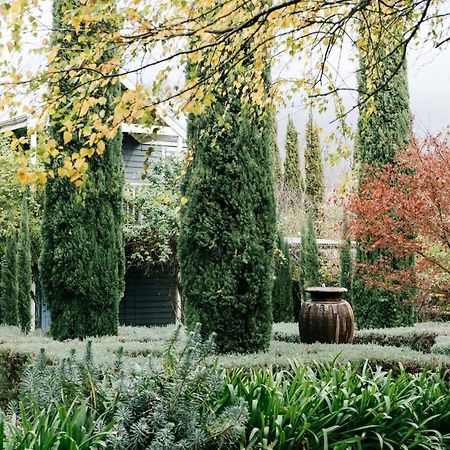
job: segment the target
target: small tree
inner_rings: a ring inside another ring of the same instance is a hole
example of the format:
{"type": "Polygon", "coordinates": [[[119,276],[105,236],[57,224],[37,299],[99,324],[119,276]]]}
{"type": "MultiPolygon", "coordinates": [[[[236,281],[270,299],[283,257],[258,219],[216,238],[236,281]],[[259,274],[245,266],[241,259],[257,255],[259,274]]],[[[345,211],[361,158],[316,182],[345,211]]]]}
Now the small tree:
{"type": "Polygon", "coordinates": [[[314,217],[317,226],[318,222],[321,218],[321,210],[324,202],[325,192],[324,170],[323,167],[321,147],[318,129],[314,125],[312,114],[310,114],[307,124],[306,131],[305,165],[305,193],[308,206],[314,217]]]}
{"type": "Polygon", "coordinates": [[[272,298],[272,304],[273,318],[274,322],[290,322],[294,320],[294,309],[292,287],[292,271],[289,251],[289,247],[282,234],[278,233],[278,244],[274,261],[274,278],[275,276],[272,298]]]}
{"type": "Polygon", "coordinates": [[[349,225],[348,216],[346,212],[344,212],[344,216],[342,234],[343,244],[340,248],[340,286],[341,286],[351,291],[353,272],[353,266],[351,256],[351,240],[349,230],[349,225]]]}
{"type": "Polygon", "coordinates": [[[32,279],[31,256],[31,244],[29,228],[29,222],[28,203],[26,194],[24,194],[21,207],[21,214],[18,241],[18,267],[17,271],[18,291],[18,310],[19,320],[22,331],[27,332],[30,330],[31,322],[31,291],[32,279]]]}
{"type": "Polygon", "coordinates": [[[307,287],[318,286],[321,284],[321,277],[319,253],[317,243],[315,231],[315,225],[313,215],[307,212],[305,221],[302,227],[301,238],[301,245],[300,260],[301,264],[300,271],[300,284],[302,291],[302,297],[305,298],[305,290],[307,287]]]}
{"type": "Polygon", "coordinates": [[[3,262],[1,276],[1,299],[2,319],[4,324],[15,326],[19,326],[18,303],[18,293],[17,270],[17,235],[16,231],[13,231],[8,240],[3,262]]]}
{"type": "MultiPolygon", "coordinates": [[[[371,40],[370,29],[362,30],[362,39],[368,40],[365,51],[361,50],[360,63],[361,67],[358,82],[360,109],[355,154],[355,160],[358,164],[358,189],[362,192],[373,171],[383,170],[383,166],[392,163],[395,159],[397,152],[409,144],[412,136],[406,64],[403,49],[399,44],[402,38],[401,30],[393,30],[392,42],[385,46],[371,40]],[[375,71],[373,65],[374,58],[381,60],[375,71]]],[[[358,262],[355,269],[352,291],[352,303],[357,323],[360,328],[411,326],[415,321],[414,292],[408,289],[402,292],[394,292],[390,289],[375,288],[364,268],[369,263],[386,261],[383,270],[386,275],[396,269],[389,262],[390,249],[387,245],[383,249],[370,247],[359,240],[356,258],[358,262]]],[[[398,261],[401,266],[413,266],[413,260],[407,259],[402,262],[398,261]]]]}
{"type": "Polygon", "coordinates": [[[286,158],[284,164],[284,187],[299,195],[301,194],[302,188],[302,178],[300,168],[299,154],[297,130],[296,129],[292,118],[289,118],[287,129],[285,149],[286,149],[286,158]]]}
{"type": "Polygon", "coordinates": [[[355,236],[364,247],[376,250],[371,254],[376,256],[361,262],[359,269],[364,276],[364,280],[372,290],[378,289],[397,294],[416,288],[423,293],[436,292],[449,295],[450,289],[450,147],[447,141],[440,137],[426,139],[423,143],[416,141],[398,153],[393,163],[375,171],[375,167],[367,168],[371,175],[366,178],[364,185],[359,192],[351,197],[349,207],[353,215],[350,225],[355,236]],[[417,262],[415,267],[410,263],[415,257],[417,262]]]}

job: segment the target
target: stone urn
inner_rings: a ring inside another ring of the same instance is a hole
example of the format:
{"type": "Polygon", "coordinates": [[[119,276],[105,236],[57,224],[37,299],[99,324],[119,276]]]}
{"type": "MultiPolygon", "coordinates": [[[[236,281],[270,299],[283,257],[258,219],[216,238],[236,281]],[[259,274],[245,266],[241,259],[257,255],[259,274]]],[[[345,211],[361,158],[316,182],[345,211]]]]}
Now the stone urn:
{"type": "Polygon", "coordinates": [[[303,302],[299,317],[299,332],[301,342],[310,344],[316,342],[323,343],[336,344],[351,343],[353,340],[355,325],[354,317],[352,309],[349,303],[342,299],[342,295],[347,292],[347,289],[336,287],[310,287],[305,290],[311,295],[311,300],[303,302]]]}

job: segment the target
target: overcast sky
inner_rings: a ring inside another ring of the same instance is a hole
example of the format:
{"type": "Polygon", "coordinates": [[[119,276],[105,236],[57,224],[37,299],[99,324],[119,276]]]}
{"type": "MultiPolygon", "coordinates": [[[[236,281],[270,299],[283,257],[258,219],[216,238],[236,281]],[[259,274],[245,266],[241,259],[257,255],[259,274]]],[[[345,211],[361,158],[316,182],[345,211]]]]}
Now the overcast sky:
{"type": "MultiPolygon", "coordinates": [[[[410,106],[414,121],[414,131],[418,136],[441,131],[450,125],[450,48],[435,50],[430,42],[414,48],[410,48],[408,54],[408,69],[410,100],[410,106]]],[[[299,143],[303,154],[304,135],[307,113],[301,101],[294,99],[292,104],[279,108],[278,115],[278,141],[282,160],[284,157],[284,143],[288,116],[292,117],[299,133],[299,143]]],[[[342,86],[356,88],[356,68],[357,62],[351,62],[350,56],[356,50],[348,46],[340,57],[338,70],[342,86]]],[[[315,114],[315,120],[318,126],[322,128],[324,136],[333,132],[336,125],[332,123],[334,116],[331,106],[330,111],[321,115],[315,114]]],[[[348,163],[342,161],[336,168],[326,167],[327,181],[330,187],[335,186],[338,180],[348,167],[348,163]]],[[[275,78],[280,75],[287,78],[295,75],[301,62],[292,62],[287,64],[285,60],[280,69],[275,68],[274,73],[275,78]]],[[[42,0],[41,6],[45,21],[48,27],[51,23],[50,1],[42,0]]],[[[345,105],[349,109],[357,103],[356,93],[342,93],[345,105]]],[[[348,115],[348,121],[355,126],[357,119],[357,110],[348,115]]],[[[32,58],[26,58],[25,66],[32,66],[37,63],[32,58]]],[[[333,144],[324,145],[324,154],[333,149],[333,144]]],[[[146,73],[145,77],[151,78],[151,74],[146,73]]],[[[23,67],[24,70],[30,67],[23,67]]]]}
{"type": "MultiPolygon", "coordinates": [[[[420,137],[429,133],[434,134],[445,130],[450,124],[450,48],[438,50],[434,48],[430,42],[408,49],[408,71],[410,106],[414,121],[414,132],[420,137]]],[[[281,108],[278,113],[278,141],[282,160],[285,153],[284,148],[285,136],[288,117],[292,117],[299,133],[299,142],[303,158],[304,135],[307,115],[304,105],[294,100],[293,105],[281,108]]],[[[338,70],[346,87],[356,87],[355,64],[343,57],[338,70]]],[[[327,184],[331,188],[335,187],[342,175],[347,171],[349,166],[348,162],[342,162],[335,167],[331,167],[326,163],[327,184]]],[[[335,130],[333,111],[319,115],[316,111],[314,118],[318,126],[323,129],[323,137],[335,130]]],[[[342,92],[347,109],[358,103],[355,93],[342,92]]],[[[357,121],[357,110],[348,115],[348,121],[355,126],[357,121]]],[[[295,73],[298,62],[289,65],[284,76],[295,73]]],[[[323,145],[325,154],[332,149],[333,144],[323,145]]]]}

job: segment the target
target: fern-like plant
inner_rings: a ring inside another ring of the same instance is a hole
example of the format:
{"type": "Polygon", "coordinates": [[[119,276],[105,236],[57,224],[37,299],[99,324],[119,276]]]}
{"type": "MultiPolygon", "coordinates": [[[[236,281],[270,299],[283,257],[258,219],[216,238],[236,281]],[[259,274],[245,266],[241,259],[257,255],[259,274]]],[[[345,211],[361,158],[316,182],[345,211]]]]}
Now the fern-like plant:
{"type": "Polygon", "coordinates": [[[220,400],[225,378],[224,370],[218,367],[217,360],[212,357],[215,348],[213,335],[206,341],[201,340],[200,325],[197,325],[193,331],[189,334],[185,345],[178,351],[179,328],[168,345],[164,355],[162,367],[159,371],[151,371],[137,374],[129,379],[122,396],[116,416],[117,423],[112,444],[114,449],[184,450],[193,449],[229,449],[238,443],[248,417],[247,408],[242,401],[222,408],[220,400]]]}

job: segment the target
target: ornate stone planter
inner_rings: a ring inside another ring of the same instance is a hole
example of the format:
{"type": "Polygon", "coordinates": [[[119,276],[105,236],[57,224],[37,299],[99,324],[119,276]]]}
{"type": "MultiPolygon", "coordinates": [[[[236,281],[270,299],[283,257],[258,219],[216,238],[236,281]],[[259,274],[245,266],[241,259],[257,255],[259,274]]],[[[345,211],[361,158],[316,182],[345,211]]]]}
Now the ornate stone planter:
{"type": "Polygon", "coordinates": [[[353,312],[349,303],[340,297],[348,290],[344,288],[328,287],[313,287],[305,289],[311,296],[311,300],[307,301],[302,304],[299,318],[299,330],[301,343],[312,343],[316,342],[325,343],[351,343],[353,339],[355,325],[353,312]]]}

